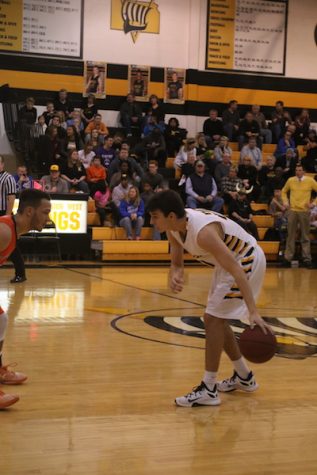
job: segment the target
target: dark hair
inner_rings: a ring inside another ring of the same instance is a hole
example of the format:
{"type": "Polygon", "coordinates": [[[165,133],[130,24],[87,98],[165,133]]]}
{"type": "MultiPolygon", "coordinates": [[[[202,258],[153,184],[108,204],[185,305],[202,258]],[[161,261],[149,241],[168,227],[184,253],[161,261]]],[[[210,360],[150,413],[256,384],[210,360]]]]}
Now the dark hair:
{"type": "Polygon", "coordinates": [[[237,100],[230,100],[228,104],[229,106],[229,107],[233,104],[237,103],[237,100]]]}
{"type": "Polygon", "coordinates": [[[276,101],[276,106],[278,104],[282,106],[283,107],[284,106],[284,102],[280,100],[278,101],[276,101]]]}
{"type": "Polygon", "coordinates": [[[171,121],[175,121],[178,128],[179,126],[179,120],[175,117],[173,117],[169,119],[168,124],[170,126],[171,121]]]}
{"type": "Polygon", "coordinates": [[[179,194],[172,190],[165,190],[155,194],[150,200],[147,208],[148,212],[161,211],[166,218],[171,212],[174,212],[178,218],[183,218],[185,215],[185,210],[184,205],[179,194]]]}
{"type": "Polygon", "coordinates": [[[26,207],[38,208],[41,204],[41,200],[46,200],[50,201],[50,197],[49,194],[40,190],[34,189],[26,189],[21,192],[21,193],[19,197],[19,206],[17,212],[17,213],[22,214],[26,207]]]}

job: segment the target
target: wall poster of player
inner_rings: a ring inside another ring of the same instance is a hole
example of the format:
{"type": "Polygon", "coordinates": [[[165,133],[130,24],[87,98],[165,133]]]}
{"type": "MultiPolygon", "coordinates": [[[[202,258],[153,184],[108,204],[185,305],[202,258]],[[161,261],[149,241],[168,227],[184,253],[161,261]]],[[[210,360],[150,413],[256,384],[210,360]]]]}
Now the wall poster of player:
{"type": "Polygon", "coordinates": [[[185,73],[186,75],[185,69],[165,68],[165,94],[164,101],[168,103],[184,104],[185,100],[185,73]]]}
{"type": "Polygon", "coordinates": [[[83,96],[87,96],[89,94],[94,94],[96,98],[106,98],[106,89],[105,85],[106,79],[106,71],[107,65],[103,62],[85,61],[84,66],[84,89],[83,96]]]}
{"type": "Polygon", "coordinates": [[[134,93],[136,101],[142,101],[147,102],[149,98],[149,88],[150,68],[149,66],[131,65],[129,67],[129,92],[134,93]]]}

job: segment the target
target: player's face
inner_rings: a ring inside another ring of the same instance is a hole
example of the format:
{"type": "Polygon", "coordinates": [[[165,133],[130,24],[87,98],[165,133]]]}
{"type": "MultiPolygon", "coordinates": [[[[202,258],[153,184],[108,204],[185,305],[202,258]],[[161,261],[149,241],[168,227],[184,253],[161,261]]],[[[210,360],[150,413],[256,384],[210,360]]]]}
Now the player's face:
{"type": "Polygon", "coordinates": [[[174,219],[173,220],[174,215],[175,214],[171,213],[166,217],[160,210],[156,210],[152,212],[150,212],[151,219],[151,223],[160,233],[164,232],[168,230],[172,230],[173,229],[173,225],[174,219]]]}
{"type": "Polygon", "coordinates": [[[50,220],[49,216],[51,209],[51,205],[50,201],[42,199],[40,206],[34,209],[33,207],[33,214],[31,218],[30,229],[40,231],[45,227],[46,223],[50,220]]]}

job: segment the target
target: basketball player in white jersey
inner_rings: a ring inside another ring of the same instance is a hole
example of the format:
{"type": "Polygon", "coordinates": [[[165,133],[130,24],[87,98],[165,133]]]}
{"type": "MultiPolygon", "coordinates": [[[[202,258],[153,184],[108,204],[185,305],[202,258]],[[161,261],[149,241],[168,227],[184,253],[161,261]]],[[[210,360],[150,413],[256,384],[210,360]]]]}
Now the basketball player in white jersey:
{"type": "Polygon", "coordinates": [[[159,232],[167,232],[171,253],[171,265],[169,277],[169,284],[174,293],[183,291],[184,277],[183,252],[184,248],[201,262],[214,265],[215,269],[204,316],[206,336],[205,371],[201,384],[190,393],[182,397],[177,397],[175,401],[177,405],[187,407],[206,405],[220,405],[218,391],[227,392],[237,390],[252,392],[258,388],[255,378],[241,354],[235,336],[227,320],[234,319],[242,319],[248,315],[251,327],[258,324],[266,334],[271,329],[260,316],[257,310],[255,300],[260,291],[266,267],[265,255],[256,240],[235,222],[212,211],[185,209],[182,201],[178,194],[170,189],[156,194],[147,205],[151,216],[151,222],[159,232]],[[224,350],[232,362],[234,369],[233,376],[217,383],[217,375],[221,354],[224,350]]]}

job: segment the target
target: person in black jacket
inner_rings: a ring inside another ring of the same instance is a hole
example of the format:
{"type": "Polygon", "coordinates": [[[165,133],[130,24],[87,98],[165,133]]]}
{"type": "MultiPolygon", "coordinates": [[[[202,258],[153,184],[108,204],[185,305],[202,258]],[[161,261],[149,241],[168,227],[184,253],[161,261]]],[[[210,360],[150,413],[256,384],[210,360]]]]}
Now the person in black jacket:
{"type": "Polygon", "coordinates": [[[211,109],[209,113],[209,118],[204,121],[203,127],[203,131],[206,137],[207,143],[209,142],[209,145],[211,145],[215,146],[220,141],[220,137],[224,135],[223,123],[222,122],[218,117],[218,111],[215,109],[211,109]]]}
{"type": "Polygon", "coordinates": [[[257,145],[261,150],[262,146],[262,143],[260,139],[260,127],[257,121],[253,119],[253,115],[251,112],[247,112],[244,119],[240,122],[238,134],[239,150],[241,150],[244,144],[248,142],[250,137],[255,137],[257,141],[257,145]]]}
{"type": "Polygon", "coordinates": [[[167,151],[168,157],[175,157],[179,150],[183,142],[187,136],[187,130],[179,127],[179,122],[177,118],[173,117],[169,119],[168,124],[165,130],[166,149],[167,151]]]}

